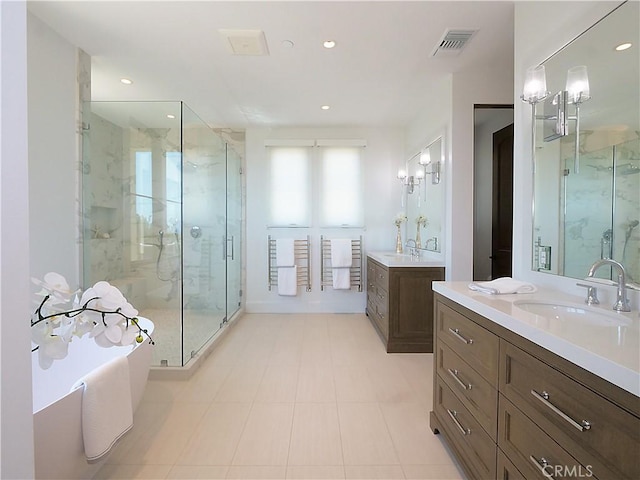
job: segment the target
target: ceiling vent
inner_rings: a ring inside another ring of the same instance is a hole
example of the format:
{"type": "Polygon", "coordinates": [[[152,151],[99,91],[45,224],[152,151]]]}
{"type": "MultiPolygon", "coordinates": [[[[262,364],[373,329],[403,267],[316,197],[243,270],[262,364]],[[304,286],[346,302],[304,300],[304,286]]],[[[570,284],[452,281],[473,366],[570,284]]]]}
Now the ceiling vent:
{"type": "Polygon", "coordinates": [[[259,30],[234,30],[222,29],[218,31],[222,36],[231,54],[236,55],[263,56],[269,55],[266,39],[263,31],[259,30]]]}
{"type": "Polygon", "coordinates": [[[478,30],[447,30],[442,37],[430,56],[454,56],[459,54],[477,31],[478,30]]]}

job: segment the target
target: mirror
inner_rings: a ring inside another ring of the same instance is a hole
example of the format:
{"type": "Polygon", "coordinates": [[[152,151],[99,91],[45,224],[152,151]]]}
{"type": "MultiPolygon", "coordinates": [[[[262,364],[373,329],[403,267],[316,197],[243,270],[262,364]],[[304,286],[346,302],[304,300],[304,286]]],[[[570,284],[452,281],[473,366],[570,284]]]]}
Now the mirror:
{"type": "Polygon", "coordinates": [[[414,180],[406,187],[406,213],[407,217],[406,238],[415,240],[417,248],[425,250],[437,252],[441,251],[443,228],[444,202],[444,183],[441,178],[441,168],[444,154],[443,137],[439,136],[407,161],[406,170],[410,180],[412,176],[414,180]]]}
{"type": "MultiPolygon", "coordinates": [[[[544,62],[548,89],[552,94],[536,110],[535,142],[533,270],[577,278],[584,278],[593,262],[602,258],[611,258],[623,264],[628,274],[628,282],[640,285],[640,119],[639,103],[640,61],[637,19],[640,15],[639,2],[626,2],[544,62]],[[578,66],[586,66],[589,88],[582,87],[586,92],[582,97],[573,95],[571,84],[578,66]],[[624,50],[616,50],[617,46],[631,42],[631,46],[624,50]],[[557,128],[563,119],[567,129],[557,128]],[[551,122],[554,130],[549,134],[551,122]]],[[[595,273],[599,278],[616,279],[614,271],[602,268],[595,273]]]]}

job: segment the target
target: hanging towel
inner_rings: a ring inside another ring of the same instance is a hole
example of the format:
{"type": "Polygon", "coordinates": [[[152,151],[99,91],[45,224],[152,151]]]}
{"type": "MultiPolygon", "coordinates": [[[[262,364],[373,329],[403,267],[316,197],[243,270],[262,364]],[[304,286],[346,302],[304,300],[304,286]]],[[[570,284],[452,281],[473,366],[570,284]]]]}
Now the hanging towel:
{"type": "Polygon", "coordinates": [[[331,258],[333,289],[351,289],[350,274],[350,270],[352,263],[352,244],[350,239],[331,239],[331,258]]]}
{"type": "Polygon", "coordinates": [[[133,426],[133,413],[128,361],[127,356],[120,356],[95,369],[74,384],[72,390],[84,386],[82,402],[82,426],[85,454],[88,461],[94,462],[106,455],[115,444],[133,426]]]}
{"type": "Polygon", "coordinates": [[[295,266],[289,267],[280,267],[277,269],[278,287],[278,294],[282,296],[297,296],[297,266],[293,265],[295,266]]]}
{"type": "Polygon", "coordinates": [[[469,284],[468,289],[489,294],[503,294],[526,293],[533,293],[537,291],[537,288],[532,284],[526,282],[515,280],[510,277],[502,277],[491,281],[481,282],[473,282],[469,284]]]}
{"type": "Polygon", "coordinates": [[[293,267],[295,264],[294,243],[294,239],[276,239],[276,267],[293,267]]]}

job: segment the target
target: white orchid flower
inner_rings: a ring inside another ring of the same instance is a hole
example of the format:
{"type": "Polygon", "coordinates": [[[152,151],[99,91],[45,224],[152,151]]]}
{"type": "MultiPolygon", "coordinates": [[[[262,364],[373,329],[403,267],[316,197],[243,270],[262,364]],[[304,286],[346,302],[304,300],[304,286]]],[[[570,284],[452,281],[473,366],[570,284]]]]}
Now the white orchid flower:
{"type": "Polygon", "coordinates": [[[71,290],[65,278],[60,274],[53,272],[48,272],[44,277],[42,281],[38,279],[32,278],[32,281],[43,289],[37,294],[42,296],[51,295],[49,300],[50,304],[56,304],[69,302],[73,296],[79,290],[73,291],[71,290]]]}

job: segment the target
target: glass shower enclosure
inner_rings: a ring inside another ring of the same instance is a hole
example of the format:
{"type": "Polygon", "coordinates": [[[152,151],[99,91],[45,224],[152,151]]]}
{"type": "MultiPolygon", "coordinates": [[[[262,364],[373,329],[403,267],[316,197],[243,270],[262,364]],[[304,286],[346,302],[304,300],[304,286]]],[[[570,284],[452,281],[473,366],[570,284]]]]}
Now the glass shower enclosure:
{"type": "Polygon", "coordinates": [[[154,338],[156,343],[153,366],[180,367],[186,365],[239,309],[241,291],[241,206],[240,155],[232,149],[183,102],[92,102],[85,104],[84,118],[90,119],[83,140],[82,190],[83,246],[83,283],[87,286],[103,279],[118,287],[142,316],[150,318],[155,323],[154,338]]]}

